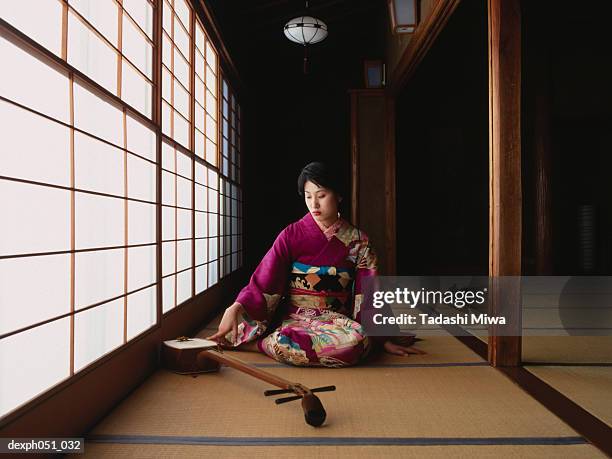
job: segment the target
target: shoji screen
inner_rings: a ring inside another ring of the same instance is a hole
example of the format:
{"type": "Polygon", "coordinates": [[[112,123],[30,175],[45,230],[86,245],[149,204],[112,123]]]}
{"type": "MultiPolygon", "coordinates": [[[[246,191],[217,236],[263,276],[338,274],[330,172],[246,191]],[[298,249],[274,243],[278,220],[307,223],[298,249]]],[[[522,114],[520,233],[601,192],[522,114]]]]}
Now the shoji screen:
{"type": "Polygon", "coordinates": [[[186,148],[191,148],[191,96],[192,66],[191,49],[192,41],[191,22],[192,10],[185,0],[160,0],[163,6],[162,63],[162,132],[167,135],[186,148]]]}
{"type": "Polygon", "coordinates": [[[227,275],[242,266],[242,191],[240,187],[241,175],[240,171],[241,127],[240,113],[241,111],[234,92],[226,79],[222,79],[222,125],[221,132],[222,136],[221,151],[222,173],[226,178],[222,179],[221,218],[221,230],[222,236],[220,244],[222,259],[222,275],[227,275]]]}
{"type": "Polygon", "coordinates": [[[58,61],[10,32],[10,27],[0,26],[0,57],[3,67],[0,77],[0,136],[2,140],[0,178],[0,417],[157,324],[156,235],[156,129],[149,119],[152,115],[153,5],[146,0],[101,1],[95,0],[47,0],[36,2],[36,15],[30,2],[0,2],[0,18],[58,57],[58,61]]]}

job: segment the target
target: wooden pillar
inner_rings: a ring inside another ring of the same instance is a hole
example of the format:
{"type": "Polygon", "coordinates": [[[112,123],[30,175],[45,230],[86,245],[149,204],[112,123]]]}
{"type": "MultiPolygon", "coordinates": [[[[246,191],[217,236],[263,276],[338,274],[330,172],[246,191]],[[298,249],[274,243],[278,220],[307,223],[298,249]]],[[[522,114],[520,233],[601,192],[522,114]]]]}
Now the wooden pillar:
{"type": "Polygon", "coordinates": [[[351,99],[351,219],[352,223],[367,233],[378,255],[378,267],[381,274],[394,276],[396,268],[396,252],[395,163],[395,105],[393,96],[387,94],[381,89],[361,89],[349,91],[351,99]]]}
{"type": "Polygon", "coordinates": [[[386,275],[391,276],[397,275],[396,260],[397,247],[396,240],[396,174],[395,119],[395,98],[388,95],[385,98],[385,131],[384,135],[385,143],[385,203],[386,207],[385,214],[386,266],[386,275]]]}
{"type": "MultiPolygon", "coordinates": [[[[534,102],[533,127],[533,145],[535,173],[535,259],[536,275],[553,275],[552,250],[552,211],[550,178],[551,174],[551,163],[550,88],[550,75],[548,65],[548,48],[546,44],[548,37],[547,19],[539,14],[530,19],[531,38],[528,50],[528,61],[530,73],[533,77],[533,84],[532,93],[534,102]]],[[[533,8],[533,14],[542,8],[533,8]]]]}
{"type": "MultiPolygon", "coordinates": [[[[521,276],[521,228],[522,220],[520,106],[521,90],[521,25],[520,0],[488,0],[488,18],[489,102],[489,276],[493,278],[501,276],[521,276]]],[[[521,361],[521,336],[500,336],[498,327],[490,327],[488,354],[490,363],[494,366],[518,366],[521,361]]],[[[520,331],[521,316],[520,291],[510,292],[505,289],[503,302],[499,289],[493,289],[489,294],[489,314],[494,315],[500,314],[502,303],[513,305],[511,312],[505,307],[503,312],[510,326],[520,331]],[[508,294],[513,297],[509,302],[508,294]]]]}

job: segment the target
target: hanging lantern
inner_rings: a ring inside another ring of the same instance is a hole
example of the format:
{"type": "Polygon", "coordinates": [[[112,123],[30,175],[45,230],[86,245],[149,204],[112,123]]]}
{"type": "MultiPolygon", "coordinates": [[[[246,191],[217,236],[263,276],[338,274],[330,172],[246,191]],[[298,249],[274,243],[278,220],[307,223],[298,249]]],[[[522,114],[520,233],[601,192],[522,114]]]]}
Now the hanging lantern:
{"type": "MultiPolygon", "coordinates": [[[[284,27],[284,34],[292,42],[300,44],[304,46],[304,65],[303,70],[305,75],[307,73],[308,53],[307,51],[308,45],[318,43],[322,41],[327,37],[328,33],[327,25],[319,19],[304,14],[304,15],[296,17],[287,22],[284,27]]],[[[306,11],[308,11],[308,1],[306,1],[306,11]]]]}
{"type": "Polygon", "coordinates": [[[285,36],[291,41],[306,46],[320,42],[326,38],[328,34],[327,25],[319,19],[308,16],[300,16],[289,21],[284,27],[285,36]]]}

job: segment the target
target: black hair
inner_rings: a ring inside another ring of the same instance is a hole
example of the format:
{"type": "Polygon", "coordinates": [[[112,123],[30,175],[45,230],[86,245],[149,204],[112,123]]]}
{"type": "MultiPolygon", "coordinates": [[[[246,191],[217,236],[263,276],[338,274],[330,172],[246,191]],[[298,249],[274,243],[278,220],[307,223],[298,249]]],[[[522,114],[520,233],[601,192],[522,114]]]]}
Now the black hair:
{"type": "Polygon", "coordinates": [[[304,195],[304,188],[307,181],[310,181],[321,187],[329,189],[335,192],[339,196],[343,196],[342,182],[339,174],[334,170],[324,163],[320,162],[311,162],[302,169],[297,182],[299,195],[303,197],[304,195]]]}

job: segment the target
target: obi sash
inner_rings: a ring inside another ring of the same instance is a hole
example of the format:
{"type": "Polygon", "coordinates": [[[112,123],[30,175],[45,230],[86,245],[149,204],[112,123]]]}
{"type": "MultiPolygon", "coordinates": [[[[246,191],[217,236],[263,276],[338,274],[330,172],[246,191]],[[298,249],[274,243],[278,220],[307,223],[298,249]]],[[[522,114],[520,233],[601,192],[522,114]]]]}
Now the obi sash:
{"type": "Polygon", "coordinates": [[[340,311],[350,310],[348,303],[350,299],[353,282],[352,272],[348,269],[331,266],[315,266],[294,262],[289,277],[289,284],[287,300],[290,307],[305,309],[312,309],[340,311]]]}

